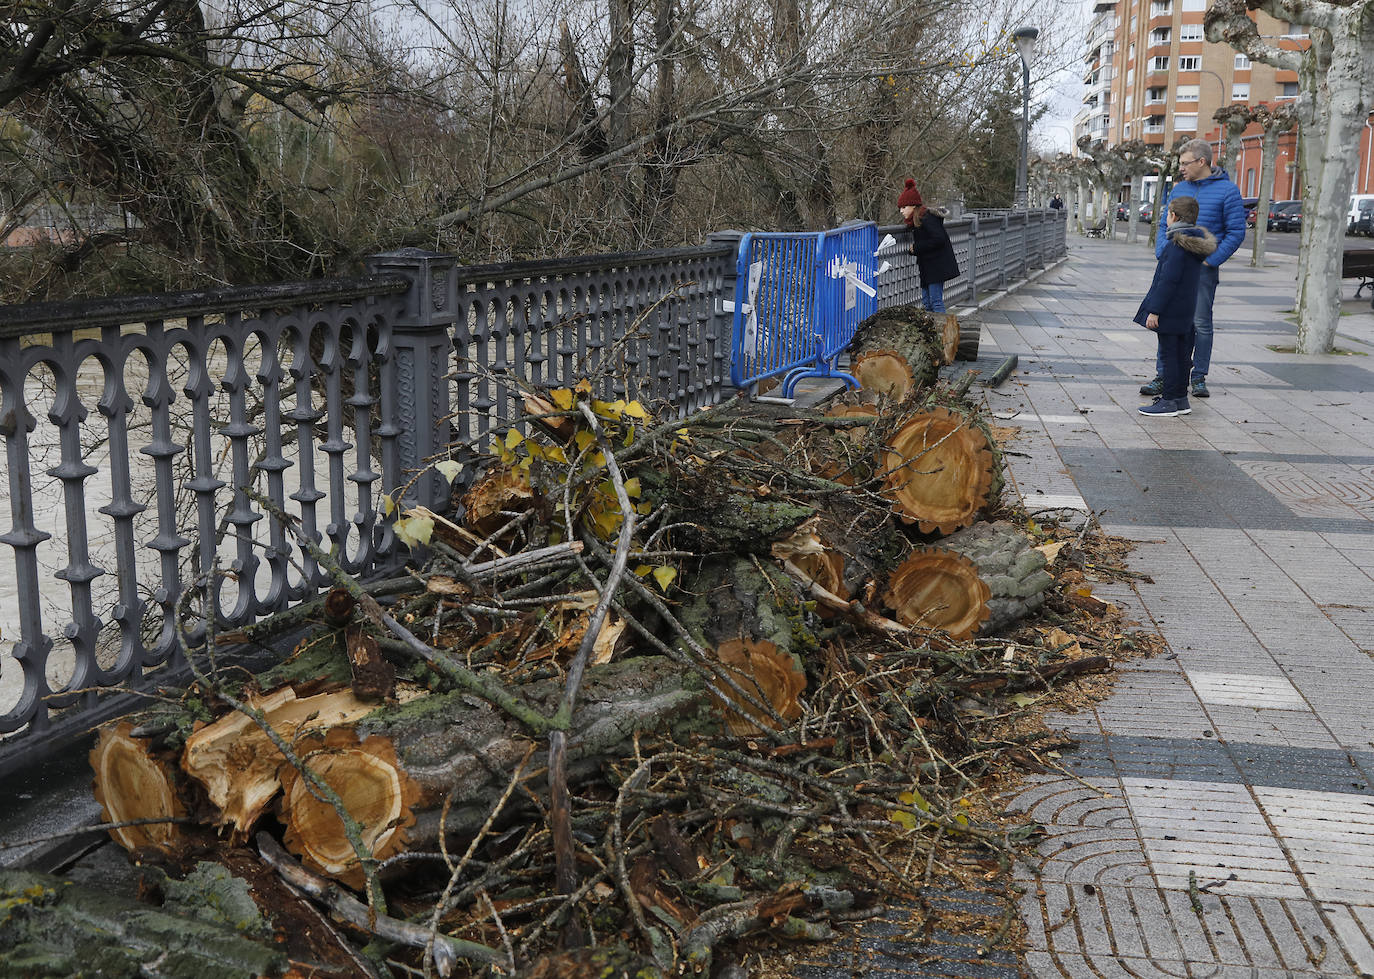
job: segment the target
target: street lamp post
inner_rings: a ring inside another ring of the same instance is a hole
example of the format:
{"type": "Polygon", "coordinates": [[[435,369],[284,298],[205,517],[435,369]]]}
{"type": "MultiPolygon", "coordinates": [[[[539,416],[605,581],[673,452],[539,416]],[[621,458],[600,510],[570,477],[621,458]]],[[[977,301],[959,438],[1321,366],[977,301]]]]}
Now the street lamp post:
{"type": "Polygon", "coordinates": [[[1030,65],[1039,31],[1038,27],[1024,26],[1012,32],[1023,68],[1023,105],[1020,154],[1018,163],[1017,180],[1013,208],[1024,210],[1028,206],[1027,184],[1029,112],[1030,65]]]}

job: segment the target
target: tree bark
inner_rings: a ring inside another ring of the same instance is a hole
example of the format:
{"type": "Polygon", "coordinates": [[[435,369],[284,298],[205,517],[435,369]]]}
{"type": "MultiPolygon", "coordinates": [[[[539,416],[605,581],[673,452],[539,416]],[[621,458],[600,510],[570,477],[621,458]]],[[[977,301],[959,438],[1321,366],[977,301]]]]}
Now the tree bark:
{"type": "Polygon", "coordinates": [[[1046,591],[1052,586],[1054,578],[1045,571],[1046,563],[1044,555],[1035,549],[1031,539],[1019,528],[1006,520],[989,523],[979,523],[942,539],[938,546],[967,558],[976,566],[979,577],[989,588],[988,605],[989,614],[981,629],[982,634],[999,633],[1014,623],[1031,615],[1043,605],[1046,591]]]}
{"type": "Polygon", "coordinates": [[[106,889],[95,890],[51,876],[19,871],[0,870],[0,905],[7,909],[0,919],[0,940],[7,976],[193,976],[199,979],[241,979],[245,976],[283,976],[290,964],[285,953],[266,939],[258,939],[231,926],[210,920],[207,913],[175,914],[131,902],[106,889]]]}

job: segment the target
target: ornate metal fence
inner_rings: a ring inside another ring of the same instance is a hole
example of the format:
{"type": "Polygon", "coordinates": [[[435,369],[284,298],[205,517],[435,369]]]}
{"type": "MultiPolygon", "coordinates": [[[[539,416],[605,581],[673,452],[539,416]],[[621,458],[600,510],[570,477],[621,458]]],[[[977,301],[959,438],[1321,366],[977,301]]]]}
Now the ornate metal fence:
{"type": "MultiPolygon", "coordinates": [[[[699,248],[462,268],[451,257],[412,250],[372,258],[365,277],[71,304],[0,307],[0,485],[7,486],[10,523],[0,547],[0,775],[30,763],[139,701],[135,692],[176,680],[183,669],[181,638],[198,644],[211,625],[234,629],[312,596],[328,577],[248,490],[290,516],[303,534],[333,551],[349,574],[379,574],[406,558],[379,512],[381,495],[405,487],[410,499],[446,509],[452,488],[429,465],[444,454],[467,463],[519,417],[527,390],[590,375],[606,396],[655,400],[685,413],[727,396],[732,322],[724,302],[734,294],[738,233],[723,233],[699,248]],[[196,578],[213,582],[192,601],[186,586],[196,578]]],[[[1019,216],[949,223],[965,276],[946,295],[971,298],[1064,251],[1063,217],[1041,234],[1033,211],[1029,237],[1008,237],[1019,216]]],[[[893,269],[879,280],[877,303],[883,306],[920,296],[913,259],[891,248],[893,269]]]]}

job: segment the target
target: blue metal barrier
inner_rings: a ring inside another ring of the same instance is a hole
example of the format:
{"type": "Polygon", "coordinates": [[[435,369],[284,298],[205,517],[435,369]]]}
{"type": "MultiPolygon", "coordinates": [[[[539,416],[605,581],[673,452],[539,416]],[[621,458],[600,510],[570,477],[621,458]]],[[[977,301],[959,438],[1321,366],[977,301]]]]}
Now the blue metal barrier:
{"type": "Polygon", "coordinates": [[[733,310],[731,381],[737,387],[745,387],[767,378],[787,373],[816,358],[817,311],[822,287],[821,264],[824,233],[750,233],[740,239],[737,256],[737,277],[733,310]]]}
{"type": "Polygon", "coordinates": [[[877,308],[874,280],[877,227],[871,223],[858,223],[820,233],[794,234],[745,234],[739,242],[733,324],[731,382],[743,388],[769,377],[784,375],[782,394],[789,397],[796,383],[804,377],[835,377],[857,387],[856,379],[834,367],[834,361],[849,343],[858,324],[877,308]]]}

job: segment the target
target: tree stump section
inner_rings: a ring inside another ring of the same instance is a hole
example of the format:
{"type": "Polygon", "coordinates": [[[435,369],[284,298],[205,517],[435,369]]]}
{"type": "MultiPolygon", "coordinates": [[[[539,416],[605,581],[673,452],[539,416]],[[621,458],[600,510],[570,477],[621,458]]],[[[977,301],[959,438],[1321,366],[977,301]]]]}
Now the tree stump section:
{"type": "Polygon", "coordinates": [[[977,567],[979,576],[989,587],[989,617],[982,627],[984,632],[998,632],[1033,613],[1043,605],[1046,592],[1055,579],[1045,571],[1046,557],[1035,548],[1029,536],[1008,521],[998,521],[991,523],[980,523],[942,539],[939,546],[969,559],[977,567]]]}
{"type": "Polygon", "coordinates": [[[878,349],[859,353],[851,361],[850,372],[859,382],[863,390],[896,401],[903,401],[915,387],[914,373],[904,356],[892,349],[878,349]]]}
{"type": "Polygon", "coordinates": [[[849,346],[852,364],[868,352],[886,351],[903,359],[909,369],[911,388],[925,388],[934,385],[944,358],[943,325],[937,322],[934,316],[917,305],[902,305],[879,310],[860,323],[849,346]]]}
{"type": "MultiPolygon", "coordinates": [[[[245,839],[267,806],[282,788],[279,773],[285,758],[261,727],[248,715],[233,712],[199,729],[188,738],[180,761],[184,771],[203,785],[210,800],[219,808],[220,816],[217,825],[230,825],[234,839],[245,839]]],[[[350,691],[338,691],[299,699],[290,686],[248,700],[282,739],[289,743],[302,734],[341,725],[350,725],[377,708],[376,704],[360,700],[350,691]]]]}
{"type": "MultiPolygon", "coordinates": [[[[795,657],[781,651],[771,642],[736,639],[721,643],[714,652],[743,690],[758,697],[762,703],[768,704],[785,721],[790,722],[800,716],[802,709],[798,698],[806,685],[805,672],[795,657]]],[[[723,712],[726,731],[736,737],[752,736],[777,727],[777,722],[766,712],[746,702],[740,704],[726,703],[713,695],[713,704],[723,712]]]]}
{"type": "Polygon", "coordinates": [[[964,416],[941,405],[913,413],[896,431],[882,457],[886,494],[899,518],[907,524],[915,523],[922,533],[950,534],[970,524],[990,501],[995,462],[986,434],[964,416]]]}
{"type": "MultiPolygon", "coordinates": [[[[322,738],[304,739],[296,749],[303,765],[338,794],[347,813],[360,824],[362,841],[374,859],[383,860],[405,848],[408,828],[415,823],[414,807],[420,795],[420,787],[401,767],[391,742],[375,735],[360,742],[354,732],[335,728],[322,738]]],[[[360,860],[346,836],[344,825],[332,803],[316,796],[302,772],[288,766],[283,769],[281,815],[286,830],[283,843],[310,868],[361,890],[365,880],[360,860]]]]}
{"type": "Polygon", "coordinates": [[[911,627],[942,630],[955,639],[966,639],[980,631],[990,616],[988,604],[990,591],[973,562],[959,554],[939,548],[922,548],[913,552],[892,574],[884,599],[898,621],[911,627]]]}
{"type": "MultiPolygon", "coordinates": [[[[147,740],[132,737],[133,724],[124,721],[105,726],[100,731],[89,758],[95,776],[93,786],[95,799],[100,804],[105,821],[114,823],[147,819],[173,820],[187,815],[187,809],[180,796],[179,781],[174,759],[153,755],[147,740]]],[[[169,852],[182,837],[181,827],[171,821],[109,830],[111,837],[128,852],[148,846],[169,852]]]]}

